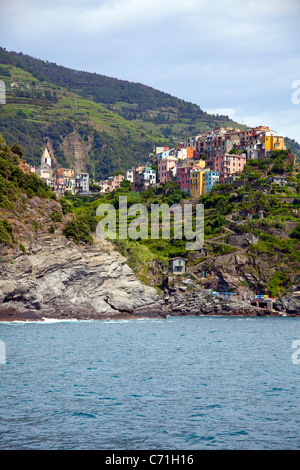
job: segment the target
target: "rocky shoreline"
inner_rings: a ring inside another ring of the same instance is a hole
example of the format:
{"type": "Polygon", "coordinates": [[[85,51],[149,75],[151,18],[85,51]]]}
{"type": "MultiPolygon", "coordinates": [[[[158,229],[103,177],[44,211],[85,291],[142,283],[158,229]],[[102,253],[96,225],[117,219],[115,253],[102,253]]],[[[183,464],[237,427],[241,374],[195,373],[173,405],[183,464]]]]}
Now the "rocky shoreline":
{"type": "MultiPolygon", "coordinates": [[[[243,303],[212,295],[200,289],[178,288],[169,295],[160,295],[155,288],[144,285],[136,277],[123,256],[113,249],[112,245],[106,241],[95,240],[94,245],[76,245],[61,235],[45,237],[37,236],[26,246],[26,253],[15,252],[10,262],[1,263],[0,282],[0,321],[43,321],[43,319],[76,320],[96,320],[162,318],[169,316],[202,315],[225,316],[282,316],[285,309],[281,312],[269,311],[243,303]]],[[[300,315],[300,308],[294,300],[293,309],[287,315],[300,315]]]]}
{"type": "Polygon", "coordinates": [[[159,315],[161,311],[161,300],[155,289],[144,285],[139,281],[126,263],[126,259],[113,249],[112,245],[105,241],[95,240],[95,245],[76,245],[58,234],[56,237],[43,237],[32,240],[26,248],[26,254],[21,252],[14,254],[12,262],[2,263],[0,277],[0,319],[14,318],[23,319],[59,318],[72,319],[95,319],[112,318],[129,315],[134,316],[159,315]]]}

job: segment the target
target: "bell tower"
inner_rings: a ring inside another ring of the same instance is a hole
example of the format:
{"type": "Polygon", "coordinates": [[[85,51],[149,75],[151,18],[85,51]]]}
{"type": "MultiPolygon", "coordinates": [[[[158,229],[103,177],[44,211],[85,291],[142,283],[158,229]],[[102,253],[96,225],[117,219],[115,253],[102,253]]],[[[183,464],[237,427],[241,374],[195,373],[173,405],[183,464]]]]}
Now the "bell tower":
{"type": "Polygon", "coordinates": [[[47,148],[46,147],[41,158],[41,164],[42,166],[44,162],[45,163],[49,165],[51,168],[52,164],[52,160],[50,156],[47,148]]]}

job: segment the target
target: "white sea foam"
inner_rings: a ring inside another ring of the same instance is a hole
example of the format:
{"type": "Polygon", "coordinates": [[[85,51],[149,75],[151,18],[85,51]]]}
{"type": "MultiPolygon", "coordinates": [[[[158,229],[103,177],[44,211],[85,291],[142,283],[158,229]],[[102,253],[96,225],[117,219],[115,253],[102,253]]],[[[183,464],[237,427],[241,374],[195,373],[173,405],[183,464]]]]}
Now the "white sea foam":
{"type": "Polygon", "coordinates": [[[91,322],[95,320],[87,320],[67,319],[43,318],[40,320],[23,320],[5,321],[1,321],[0,324],[12,324],[16,325],[33,324],[45,324],[62,323],[87,322],[91,322]]]}
{"type": "Polygon", "coordinates": [[[40,323],[46,324],[59,323],[68,323],[91,322],[96,321],[94,320],[88,320],[70,319],[64,319],[46,318],[42,318],[42,320],[40,323]]]}

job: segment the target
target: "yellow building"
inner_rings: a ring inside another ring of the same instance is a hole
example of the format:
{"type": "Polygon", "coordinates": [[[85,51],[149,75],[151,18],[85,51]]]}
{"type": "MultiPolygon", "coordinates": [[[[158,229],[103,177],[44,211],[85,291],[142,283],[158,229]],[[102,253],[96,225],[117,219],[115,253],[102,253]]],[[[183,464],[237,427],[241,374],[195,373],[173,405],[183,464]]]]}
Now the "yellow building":
{"type": "Polygon", "coordinates": [[[203,169],[204,168],[205,168],[206,163],[205,161],[200,159],[200,160],[197,161],[193,160],[184,160],[179,162],[178,165],[180,167],[190,167],[197,166],[203,169]]]}
{"type": "Polygon", "coordinates": [[[75,178],[68,177],[64,177],[64,178],[66,185],[66,191],[68,191],[72,193],[70,194],[75,194],[75,178]]]}
{"type": "Polygon", "coordinates": [[[191,197],[196,199],[205,194],[205,175],[206,171],[210,171],[207,169],[201,168],[198,166],[194,167],[190,170],[190,189],[191,197]]]}
{"type": "Polygon", "coordinates": [[[265,150],[270,150],[268,151],[275,150],[285,150],[285,148],[284,137],[278,136],[275,134],[271,132],[266,132],[264,136],[262,136],[262,143],[264,147],[265,150]]]}
{"type": "Polygon", "coordinates": [[[60,177],[69,178],[73,178],[75,177],[75,173],[74,169],[64,168],[59,168],[58,170],[58,174],[60,177]]]}
{"type": "Polygon", "coordinates": [[[192,164],[190,165],[193,166],[195,165],[203,169],[204,168],[205,168],[206,163],[205,161],[200,159],[201,160],[190,162],[188,162],[192,164]]]}

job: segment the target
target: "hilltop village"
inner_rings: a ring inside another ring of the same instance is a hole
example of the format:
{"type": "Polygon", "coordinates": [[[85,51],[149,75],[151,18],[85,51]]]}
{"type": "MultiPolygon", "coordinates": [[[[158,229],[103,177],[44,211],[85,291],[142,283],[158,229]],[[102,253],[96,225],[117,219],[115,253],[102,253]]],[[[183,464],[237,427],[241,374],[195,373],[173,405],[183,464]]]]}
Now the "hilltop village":
{"type": "Polygon", "coordinates": [[[108,180],[99,182],[103,191],[109,192],[117,188],[124,179],[130,181],[132,191],[144,191],[158,186],[170,181],[177,182],[181,190],[185,192],[191,197],[195,199],[210,192],[213,186],[217,184],[233,183],[240,175],[243,170],[248,159],[259,159],[268,158],[271,150],[285,150],[284,138],[267,127],[260,126],[244,131],[228,128],[218,128],[187,139],[174,148],[164,147],[156,147],[153,153],[149,157],[148,164],[129,169],[122,175],[111,176],[108,180]]]}
{"type": "MultiPolygon", "coordinates": [[[[127,195],[128,205],[139,203],[147,205],[199,203],[204,204],[204,246],[199,250],[185,250],[186,238],[178,239],[172,235],[167,239],[114,239],[102,247],[99,269],[107,262],[107,278],[120,275],[111,271],[112,252],[120,254],[118,265],[122,271],[125,263],[141,283],[138,288],[153,293],[145,299],[146,311],[156,311],[156,291],[163,300],[165,310],[174,314],[215,314],[229,313],[298,315],[300,311],[299,254],[300,226],[299,221],[300,199],[300,179],[299,164],[281,136],[267,127],[262,126],[241,131],[222,127],[187,139],[173,148],[155,147],[145,163],[117,172],[104,181],[93,181],[87,172],[76,172],[71,168],[59,168],[50,147],[44,149],[39,167],[33,167],[26,163],[18,145],[9,148],[0,138],[1,179],[0,196],[0,260],[3,264],[2,301],[9,308],[41,309],[44,293],[34,295],[31,286],[34,281],[47,290],[49,285],[58,286],[51,273],[56,272],[60,283],[60,302],[64,299],[66,282],[83,295],[81,302],[91,302],[93,296],[86,298],[86,269],[82,269],[81,262],[73,265],[71,259],[79,259],[78,250],[86,253],[92,284],[96,282],[92,251],[97,252],[97,207],[107,202],[114,206],[118,218],[119,195],[127,195]],[[40,279],[50,276],[44,283],[30,277],[22,292],[17,286],[17,266],[30,274],[32,268],[21,263],[31,263],[45,246],[50,247],[52,255],[46,250],[41,266],[47,262],[56,264],[42,273],[40,279]],[[70,249],[69,281],[64,281],[65,263],[61,264],[61,252],[70,249]]],[[[99,296],[105,310],[128,311],[127,283],[122,300],[118,293],[112,294],[114,281],[107,281],[107,296],[100,287],[99,296]]],[[[75,315],[72,302],[63,310],[75,315]]],[[[54,306],[50,295],[49,308],[54,306]]],[[[57,305],[57,312],[61,312],[61,305],[57,305]]],[[[95,306],[96,312],[103,307],[95,306]]]]}
{"type": "MultiPolygon", "coordinates": [[[[248,160],[260,160],[268,158],[272,150],[286,150],[284,138],[264,125],[246,130],[227,128],[218,128],[187,139],[175,147],[155,147],[153,152],[149,156],[146,164],[141,164],[123,171],[118,171],[105,180],[93,181],[93,191],[106,194],[113,191],[121,186],[122,181],[129,181],[131,191],[142,192],[159,186],[170,181],[176,182],[181,190],[194,199],[209,193],[215,184],[231,184],[238,180],[248,160]]],[[[58,197],[63,196],[67,191],[73,194],[90,194],[90,175],[85,172],[75,173],[74,169],[64,168],[53,169],[52,160],[46,147],[41,159],[41,167],[30,166],[30,171],[40,176],[58,197]]],[[[279,175],[274,175],[271,182],[284,184],[285,180],[279,175]]]]}

